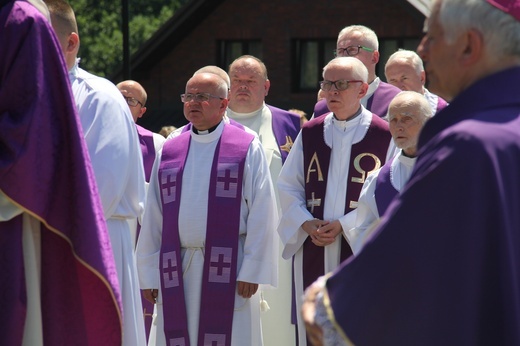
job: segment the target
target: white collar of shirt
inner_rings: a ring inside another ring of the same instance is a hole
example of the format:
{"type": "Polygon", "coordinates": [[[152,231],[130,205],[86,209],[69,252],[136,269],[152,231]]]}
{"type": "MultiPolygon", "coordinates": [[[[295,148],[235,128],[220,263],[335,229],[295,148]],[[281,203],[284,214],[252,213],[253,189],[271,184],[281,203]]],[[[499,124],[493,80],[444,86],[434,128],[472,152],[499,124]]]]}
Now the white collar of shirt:
{"type": "Polygon", "coordinates": [[[426,98],[432,109],[434,114],[435,114],[437,110],[438,100],[438,96],[429,92],[425,87],[424,90],[424,97],[426,98]]]}
{"type": "Polygon", "coordinates": [[[368,130],[368,128],[372,120],[372,113],[365,109],[362,105],[362,110],[360,115],[352,119],[344,121],[339,121],[335,119],[332,112],[326,115],[324,121],[324,138],[325,142],[328,146],[332,148],[333,137],[333,133],[334,127],[344,132],[348,132],[351,130],[355,131],[352,143],[353,144],[360,142],[365,136],[368,130]]]}
{"type": "Polygon", "coordinates": [[[191,137],[191,139],[197,142],[202,143],[209,143],[215,141],[219,139],[223,131],[225,121],[221,121],[220,123],[215,130],[210,133],[200,133],[198,134],[192,131],[190,131],[191,137]]]}
{"type": "Polygon", "coordinates": [[[76,58],[75,64],[74,65],[69,71],[69,78],[71,81],[77,77],[79,67],[80,59],[81,58],[76,58]]]}
{"type": "Polygon", "coordinates": [[[252,112],[248,113],[241,113],[235,112],[229,108],[227,108],[227,112],[229,115],[229,117],[234,119],[239,118],[244,118],[242,119],[248,118],[252,118],[262,112],[265,105],[265,103],[263,103],[261,107],[258,109],[252,112]]]}
{"type": "Polygon", "coordinates": [[[365,107],[367,106],[367,102],[370,97],[372,96],[379,86],[381,82],[381,80],[377,77],[369,84],[368,90],[366,94],[361,100],[361,104],[365,107]]]}

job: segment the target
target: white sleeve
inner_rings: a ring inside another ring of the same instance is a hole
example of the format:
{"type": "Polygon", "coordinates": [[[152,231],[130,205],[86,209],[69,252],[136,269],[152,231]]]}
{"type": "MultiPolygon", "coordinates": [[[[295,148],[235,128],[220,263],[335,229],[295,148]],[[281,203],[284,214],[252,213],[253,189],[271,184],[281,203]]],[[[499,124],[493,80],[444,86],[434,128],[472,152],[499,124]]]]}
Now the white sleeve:
{"type": "Polygon", "coordinates": [[[366,237],[366,232],[370,229],[374,222],[379,219],[379,214],[375,198],[375,190],[377,182],[377,178],[380,171],[379,170],[368,176],[364,184],[360,193],[356,215],[355,227],[348,231],[350,242],[354,255],[358,255],[361,250],[364,243],[363,241],[366,237]]]}
{"type": "Polygon", "coordinates": [[[284,247],[282,254],[283,259],[290,259],[302,246],[308,235],[301,227],[304,222],[314,218],[311,213],[307,210],[306,204],[304,175],[303,148],[300,131],[283,166],[278,179],[278,188],[280,203],[282,214],[278,228],[278,233],[284,247]]]}
{"type": "Polygon", "coordinates": [[[246,225],[246,235],[244,244],[243,261],[238,275],[237,280],[247,282],[269,285],[276,287],[278,278],[278,240],[275,233],[278,215],[274,190],[264,152],[259,140],[255,138],[251,144],[246,159],[244,171],[243,194],[247,204],[248,211],[246,225]]]}
{"type": "Polygon", "coordinates": [[[158,176],[158,171],[161,155],[161,151],[159,151],[152,170],[146,203],[145,211],[136,250],[136,259],[140,285],[141,289],[156,289],[160,288],[159,260],[162,238],[162,224],[163,220],[162,213],[162,206],[158,176]]]}

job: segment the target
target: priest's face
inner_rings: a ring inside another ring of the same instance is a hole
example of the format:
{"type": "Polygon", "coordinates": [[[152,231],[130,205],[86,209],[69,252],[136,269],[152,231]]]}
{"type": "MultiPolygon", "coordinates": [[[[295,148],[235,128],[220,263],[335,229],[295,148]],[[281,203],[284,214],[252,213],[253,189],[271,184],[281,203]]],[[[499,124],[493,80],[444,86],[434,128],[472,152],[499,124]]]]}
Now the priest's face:
{"type": "Polygon", "coordinates": [[[227,95],[227,85],[223,79],[216,75],[211,73],[200,73],[193,76],[188,82],[186,86],[184,106],[184,114],[187,120],[192,123],[196,129],[202,131],[207,130],[219,124],[223,116],[228,104],[227,95]]]}
{"type": "Polygon", "coordinates": [[[421,114],[421,109],[417,104],[405,99],[396,100],[392,101],[391,106],[389,109],[389,128],[396,146],[404,151],[409,156],[416,156],[416,150],[418,137],[427,117],[421,114]]]}
{"type": "Polygon", "coordinates": [[[262,66],[257,60],[250,58],[243,58],[232,63],[229,70],[229,74],[231,81],[229,101],[229,108],[235,112],[242,113],[250,113],[259,109],[263,106],[264,100],[269,91],[270,83],[267,77],[267,73],[262,66]]]}
{"type": "Polygon", "coordinates": [[[411,63],[404,59],[395,59],[388,63],[385,67],[385,75],[387,79],[388,83],[393,85],[404,91],[414,91],[423,94],[424,92],[423,87],[425,80],[425,75],[424,71],[418,72],[411,63]]]}
{"type": "Polygon", "coordinates": [[[444,31],[439,21],[439,12],[442,1],[437,1],[433,4],[431,15],[425,23],[426,33],[421,42],[418,48],[418,53],[424,63],[426,73],[429,83],[428,88],[434,93],[444,98],[445,100],[450,101],[462,90],[462,83],[464,83],[464,79],[462,75],[461,63],[465,55],[464,51],[466,48],[465,39],[465,35],[461,35],[451,43],[446,40],[444,31]]]}
{"type": "MultiPolygon", "coordinates": [[[[324,80],[322,87],[329,110],[333,112],[336,117],[341,120],[346,120],[353,116],[360,108],[360,100],[366,93],[368,89],[368,84],[362,81],[360,75],[356,71],[355,67],[351,64],[352,60],[357,61],[353,57],[341,57],[333,60],[325,67],[323,76],[324,80]],[[345,90],[338,90],[343,88],[345,83],[342,81],[349,81],[345,90]],[[325,88],[325,83],[328,84],[325,88]]],[[[355,63],[364,68],[360,62],[355,63]]]]}

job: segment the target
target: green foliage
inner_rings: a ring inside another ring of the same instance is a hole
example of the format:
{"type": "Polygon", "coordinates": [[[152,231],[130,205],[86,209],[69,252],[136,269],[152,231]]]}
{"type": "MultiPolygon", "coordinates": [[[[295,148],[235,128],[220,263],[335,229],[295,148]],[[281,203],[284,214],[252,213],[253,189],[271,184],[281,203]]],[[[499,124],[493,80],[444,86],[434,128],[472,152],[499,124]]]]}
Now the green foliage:
{"type": "MultiPolygon", "coordinates": [[[[81,57],[81,66],[90,72],[102,76],[109,76],[122,66],[123,60],[122,7],[122,1],[104,0],[69,0],[77,19],[80,38],[80,46],[79,57],[81,57]]],[[[135,53],[144,42],[152,36],[154,32],[170,18],[172,17],[175,11],[189,0],[129,0],[129,34],[130,54],[135,53]]]]}

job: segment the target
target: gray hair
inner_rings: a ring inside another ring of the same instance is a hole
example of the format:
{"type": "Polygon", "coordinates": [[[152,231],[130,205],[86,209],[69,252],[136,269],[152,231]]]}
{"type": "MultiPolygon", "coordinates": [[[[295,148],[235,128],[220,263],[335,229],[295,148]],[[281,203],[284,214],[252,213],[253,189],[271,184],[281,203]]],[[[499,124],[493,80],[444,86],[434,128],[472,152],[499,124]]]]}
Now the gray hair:
{"type": "Polygon", "coordinates": [[[379,50],[379,45],[378,38],[375,32],[371,29],[365,26],[361,25],[351,25],[344,28],[340,31],[338,35],[338,40],[342,36],[346,34],[350,34],[354,32],[358,32],[361,33],[362,37],[367,43],[368,48],[371,48],[375,50],[379,50]]]}
{"type": "Polygon", "coordinates": [[[227,84],[229,90],[230,84],[230,78],[226,71],[219,67],[214,65],[208,65],[203,67],[196,71],[193,75],[200,73],[212,73],[217,75],[223,79],[227,84]]]}
{"type": "Polygon", "coordinates": [[[483,0],[442,0],[439,15],[439,21],[445,33],[445,40],[449,43],[453,43],[460,34],[472,28],[480,32],[483,36],[486,52],[488,56],[493,57],[497,61],[506,56],[515,56],[520,57],[520,23],[512,16],[501,11],[483,0]]]}
{"type": "Polygon", "coordinates": [[[387,65],[391,63],[393,60],[397,60],[401,59],[404,60],[412,66],[418,74],[424,71],[424,67],[423,62],[419,55],[415,52],[410,50],[399,49],[399,50],[392,54],[388,59],[385,65],[385,70],[387,65]]]}
{"type": "Polygon", "coordinates": [[[363,81],[363,82],[367,83],[368,77],[368,71],[365,65],[359,60],[353,57],[336,57],[329,62],[323,69],[323,76],[328,68],[331,66],[340,66],[348,68],[352,68],[353,76],[354,79],[358,79],[363,81]]]}
{"type": "Polygon", "coordinates": [[[433,116],[433,110],[431,106],[425,96],[421,94],[414,91],[400,91],[392,100],[389,105],[388,113],[387,118],[390,119],[390,112],[398,101],[404,102],[404,105],[417,107],[419,111],[419,115],[423,116],[419,120],[424,124],[427,120],[433,116]]]}

